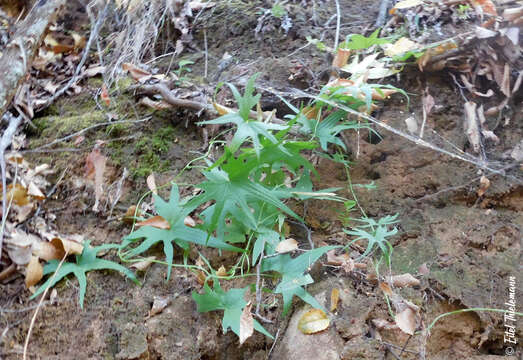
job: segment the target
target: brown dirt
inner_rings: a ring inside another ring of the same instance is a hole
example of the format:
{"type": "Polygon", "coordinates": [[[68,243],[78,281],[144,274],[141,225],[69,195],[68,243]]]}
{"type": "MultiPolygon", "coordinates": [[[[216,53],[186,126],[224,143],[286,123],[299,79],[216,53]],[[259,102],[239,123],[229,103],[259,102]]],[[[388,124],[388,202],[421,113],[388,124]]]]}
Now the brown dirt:
{"type": "MultiPolygon", "coordinates": [[[[384,140],[371,142],[366,134],[350,133],[351,179],[354,184],[376,183],[377,190],[354,187],[359,203],[371,218],[399,212],[400,232],[393,243],[392,272],[417,274],[419,266],[426,263],[431,273],[421,277],[420,287],[400,290],[403,296],[421,307],[425,327],[439,314],[463,308],[480,307],[502,309],[507,296],[507,278],[514,275],[521,284],[519,271],[523,218],[523,186],[513,179],[521,178],[521,169],[509,169],[506,176],[490,176],[491,185],[484,197],[478,198],[479,175],[476,167],[415,145],[402,138],[378,129],[384,140]]],[[[59,282],[57,303],[44,305],[38,316],[29,347],[30,359],[266,359],[274,342],[257,333],[240,348],[233,332],[222,335],[219,312],[199,314],[190,293],[201,288],[193,273],[176,268],[167,282],[165,265],[155,264],[140,276],[141,288],[114,272],[93,272],[89,274],[84,309],[80,311],[76,279],[59,282]],[[168,297],[171,303],[161,314],[147,317],[155,297],[168,297]]],[[[292,54],[306,43],[305,36],[320,37],[323,32],[328,44],[335,31],[311,25],[312,7],[303,8],[292,1],[296,21],[292,32],[286,36],[279,29],[268,30],[259,40],[253,36],[257,18],[254,4],[247,6],[252,12],[241,10],[233,27],[220,21],[217,13],[209,31],[211,77],[222,54],[227,51],[235,57],[237,63],[222,74],[219,80],[230,80],[262,70],[261,82],[282,90],[287,86],[305,88],[321,84],[322,72],[330,62],[313,46],[292,54]],[[297,63],[308,69],[300,80],[287,79],[297,63]]],[[[407,340],[406,334],[396,331],[375,332],[371,319],[390,319],[382,293],[375,284],[358,275],[348,276],[328,268],[316,267],[312,274],[316,282],[308,291],[325,299],[334,286],[342,290],[341,305],[332,318],[332,325],[321,339],[311,335],[305,343],[336,350],[332,358],[316,354],[314,359],[393,359],[390,348],[398,355],[407,340]]],[[[417,336],[410,338],[401,359],[415,359],[425,350],[427,359],[495,359],[491,355],[503,355],[503,317],[497,313],[471,312],[446,317],[436,324],[427,339],[417,336]]],[[[107,221],[107,214],[97,216],[90,211],[93,201],[92,189],[74,188],[74,177],[82,177],[85,156],[96,139],[110,140],[116,136],[100,131],[87,134],[89,145],[81,152],[46,158],[57,168],[71,167],[71,174],[59,188],[55,199],[46,203],[45,209],[56,216],[56,227],[63,233],[83,233],[96,244],[118,242],[129,232],[128,226],[116,221],[107,221]]],[[[431,76],[412,71],[404,73],[399,82],[393,84],[411,93],[411,111],[421,118],[421,83],[430,84],[431,93],[439,107],[430,118],[430,125],[441,135],[464,150],[466,141],[462,129],[463,105],[454,85],[438,74],[431,76]]],[[[158,112],[147,125],[135,125],[117,136],[135,135],[130,146],[118,150],[133,155],[132,145],[140,139],[152,136],[159,129],[174,122],[174,136],[178,139],[159,160],[171,162],[156,179],[159,184],[167,183],[194,155],[188,152],[201,146],[200,134],[192,127],[184,128],[185,112],[158,112]]],[[[19,359],[36,300],[29,301],[22,277],[0,286],[0,299],[3,327],[1,358],[19,359]]],[[[313,231],[313,241],[346,244],[347,238],[341,233],[343,204],[322,201],[308,201],[306,218],[313,231]]],[[[293,333],[295,320],[303,304],[296,300],[297,310],[286,319],[276,310],[270,313],[275,322],[266,326],[268,332],[281,334],[271,355],[271,359],[311,359],[312,353],[298,352],[299,334],[293,333]]],[[[343,10],[343,34],[360,32],[374,21],[377,11],[377,1],[352,2],[340,1],[343,10]]],[[[349,197],[344,167],[322,160],[319,165],[320,178],[315,185],[322,188],[342,187],[341,195],[349,197]]],[[[375,117],[405,132],[406,105],[398,95],[383,105],[375,117]]],[[[506,126],[501,126],[495,131],[501,140],[499,145],[488,147],[489,154],[501,154],[514,146],[522,138],[521,118],[506,126]]],[[[145,190],[143,176],[126,183],[122,205],[114,211],[119,217],[145,190]]],[[[332,2],[317,1],[318,24],[324,24],[335,12],[332,2]]],[[[277,107],[280,113],[286,111],[280,101],[267,95],[264,108],[277,107]]],[[[110,165],[114,180],[121,174],[122,164],[113,159],[110,165]]],[[[59,103],[57,116],[71,103],[86,101],[72,98],[59,103]]],[[[193,74],[204,73],[201,56],[193,68],[193,74]]],[[[193,184],[197,175],[189,171],[180,179],[193,184]]],[[[226,256],[214,255],[213,264],[230,261],[226,256]]],[[[36,163],[43,162],[40,154],[29,157],[36,163]]],[[[109,253],[105,258],[117,260],[115,253],[109,253]]],[[[246,286],[247,282],[225,286],[246,286]]],[[[521,104],[513,113],[521,114],[521,104]]]]}

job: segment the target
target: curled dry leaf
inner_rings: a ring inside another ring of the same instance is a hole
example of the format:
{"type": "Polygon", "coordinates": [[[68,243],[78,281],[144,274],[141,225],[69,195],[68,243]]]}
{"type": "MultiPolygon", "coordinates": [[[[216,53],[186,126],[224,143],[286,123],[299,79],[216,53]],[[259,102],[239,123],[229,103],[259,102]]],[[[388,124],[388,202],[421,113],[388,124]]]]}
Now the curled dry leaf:
{"type": "Polygon", "coordinates": [[[137,81],[142,83],[148,80],[152,77],[151,73],[140,68],[130,63],[123,63],[121,68],[125,71],[128,71],[132,78],[137,81]]]}
{"type": "Polygon", "coordinates": [[[389,284],[384,282],[380,282],[379,285],[379,287],[385,295],[390,296],[394,295],[393,294],[393,292],[389,284]]]}
{"type": "Polygon", "coordinates": [[[154,256],[150,256],[141,261],[135,262],[130,265],[131,268],[135,268],[138,271],[143,271],[147,270],[154,261],[157,258],[154,256]]]}
{"type": "Polygon", "coordinates": [[[154,173],[152,173],[146,178],[146,182],[149,189],[153,194],[158,195],[157,187],[156,185],[154,173]]]}
{"type": "Polygon", "coordinates": [[[149,226],[157,228],[166,230],[170,229],[170,223],[161,216],[157,215],[148,219],[147,220],[136,223],[136,226],[140,227],[143,226],[149,226]]]}
{"type": "Polygon", "coordinates": [[[351,50],[349,49],[338,48],[337,52],[333,60],[332,65],[335,68],[340,68],[346,65],[351,53],[351,50]]]}
{"type": "Polygon", "coordinates": [[[149,312],[148,317],[151,317],[162,312],[169,304],[170,302],[170,298],[168,297],[161,297],[155,296],[151,310],[149,312]]]}
{"type": "Polygon", "coordinates": [[[62,259],[66,252],[70,255],[73,254],[78,255],[82,254],[83,250],[83,246],[79,241],[70,235],[70,239],[66,239],[62,237],[56,237],[51,240],[51,244],[57,251],[58,259],[62,259]]]}
{"type": "Polygon", "coordinates": [[[414,335],[414,333],[417,327],[416,313],[411,307],[406,307],[405,309],[395,315],[395,321],[398,327],[405,333],[410,335],[414,335]]]}
{"type": "Polygon", "coordinates": [[[478,190],[477,191],[478,196],[481,197],[483,196],[489,187],[490,185],[490,180],[486,177],[483,175],[480,179],[480,185],[478,190]]]}
{"type": "Polygon", "coordinates": [[[384,54],[390,57],[393,57],[404,54],[404,53],[415,50],[421,47],[421,45],[405,37],[401,37],[403,38],[398,39],[395,43],[389,46],[385,51],[384,54]]]}
{"type": "Polygon", "coordinates": [[[125,223],[131,224],[138,218],[136,217],[140,217],[142,213],[138,208],[138,211],[136,205],[131,205],[127,210],[123,217],[122,216],[122,221],[125,223]]]}
{"type": "Polygon", "coordinates": [[[45,199],[45,196],[39,188],[33,183],[35,182],[30,182],[28,186],[27,192],[28,194],[29,195],[38,200],[42,200],[45,199]]]}
{"type": "MultiPolygon", "coordinates": [[[[327,252],[327,264],[337,266],[341,266],[346,273],[348,273],[352,271],[356,266],[356,265],[353,260],[349,255],[345,253],[340,255],[336,255],[334,249],[327,252]]],[[[363,264],[358,264],[361,265],[365,265],[363,264]]]]}
{"type": "Polygon", "coordinates": [[[412,286],[418,286],[420,285],[420,281],[412,275],[409,273],[405,273],[405,274],[393,276],[391,277],[391,281],[394,287],[403,288],[401,287],[412,286]]]}
{"type": "Polygon", "coordinates": [[[333,312],[337,309],[338,303],[340,298],[339,295],[340,295],[339,290],[338,288],[333,288],[331,292],[330,303],[330,311],[333,312]]]}
{"type": "Polygon", "coordinates": [[[192,217],[188,216],[187,215],[184,219],[184,225],[185,225],[189,227],[194,227],[196,226],[196,222],[195,221],[192,217]]]}
{"type": "Polygon", "coordinates": [[[276,247],[276,252],[281,253],[285,253],[293,251],[297,249],[298,247],[298,242],[294,239],[293,238],[289,238],[285,240],[280,242],[276,247]]]}
{"type": "Polygon", "coordinates": [[[221,277],[227,276],[227,272],[224,266],[223,265],[221,266],[220,267],[216,273],[217,276],[223,276],[221,277]]]}
{"type": "Polygon", "coordinates": [[[12,234],[11,238],[6,239],[6,244],[7,252],[10,258],[15,264],[20,265],[25,265],[29,263],[31,259],[32,255],[32,246],[33,242],[38,241],[37,237],[31,234],[28,234],[22,231],[18,230],[12,234]]]}
{"type": "Polygon", "coordinates": [[[250,301],[244,308],[241,315],[240,320],[240,325],[239,334],[240,346],[253,334],[254,330],[254,320],[251,311],[252,305],[250,301]]]}
{"type": "Polygon", "coordinates": [[[222,116],[233,112],[233,110],[216,102],[213,102],[213,106],[220,116],[222,116]]]}
{"type": "Polygon", "coordinates": [[[319,332],[324,330],[329,327],[330,321],[324,311],[320,309],[312,309],[303,314],[298,323],[298,328],[302,333],[307,334],[311,334],[319,332]]]}
{"type": "Polygon", "coordinates": [[[36,284],[42,279],[43,275],[43,268],[39,261],[38,257],[34,256],[32,256],[26,268],[26,272],[25,281],[26,288],[28,288],[36,284]]]}

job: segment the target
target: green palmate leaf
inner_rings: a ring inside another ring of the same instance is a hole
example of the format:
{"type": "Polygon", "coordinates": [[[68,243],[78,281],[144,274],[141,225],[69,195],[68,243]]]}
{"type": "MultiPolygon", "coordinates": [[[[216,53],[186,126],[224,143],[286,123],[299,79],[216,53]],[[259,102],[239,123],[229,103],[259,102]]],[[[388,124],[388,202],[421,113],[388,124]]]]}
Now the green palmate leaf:
{"type": "Polygon", "coordinates": [[[387,38],[378,38],[378,36],[380,29],[377,29],[368,37],[358,34],[353,34],[348,36],[346,42],[340,46],[346,49],[359,50],[366,49],[374,45],[378,45],[390,43],[393,41],[387,38]]]}
{"type": "Polygon", "coordinates": [[[259,257],[263,255],[266,248],[270,250],[266,253],[271,254],[275,253],[275,249],[281,239],[281,235],[277,232],[273,230],[266,228],[261,228],[256,234],[256,240],[253,247],[252,263],[255,265],[259,257]]]}
{"type": "Polygon", "coordinates": [[[200,205],[208,201],[212,201],[216,202],[211,206],[212,215],[208,230],[212,231],[217,229],[220,223],[224,223],[227,216],[236,212],[240,209],[243,215],[241,219],[246,226],[252,229],[256,229],[257,225],[257,220],[251,210],[252,203],[260,201],[276,207],[288,214],[298,219],[300,218],[287,206],[277,197],[281,194],[275,190],[269,189],[258,183],[253,182],[247,178],[240,178],[231,180],[226,172],[216,168],[204,173],[208,180],[198,185],[204,192],[190,200],[187,204],[188,209],[194,209],[200,205]]]}
{"type": "MultiPolygon", "coordinates": [[[[207,312],[217,310],[224,310],[222,324],[223,332],[226,333],[229,328],[236,334],[240,336],[240,320],[243,308],[247,305],[247,303],[244,298],[248,287],[240,289],[232,289],[227,292],[223,291],[218,281],[215,278],[214,283],[214,287],[212,290],[206,282],[204,285],[204,294],[199,294],[193,291],[192,296],[197,305],[199,312],[207,312]]],[[[254,320],[254,329],[273,339],[273,336],[264,329],[258,321],[254,320]]]]}
{"type": "Polygon", "coordinates": [[[381,248],[382,253],[387,261],[388,265],[390,265],[391,255],[393,250],[391,245],[387,238],[396,234],[398,230],[394,227],[390,232],[386,227],[397,222],[397,214],[392,216],[388,215],[378,220],[378,222],[369,218],[359,219],[358,221],[365,223],[365,225],[360,225],[352,229],[354,230],[342,230],[346,233],[356,237],[348,246],[354,242],[363,239],[368,241],[366,250],[360,257],[360,259],[367,256],[377,247],[381,248]]]}
{"type": "Polygon", "coordinates": [[[305,117],[300,117],[298,121],[302,126],[302,131],[310,134],[319,141],[322,150],[327,151],[328,144],[331,143],[335,144],[346,150],[346,146],[337,136],[341,131],[349,129],[356,129],[361,126],[355,122],[344,121],[348,113],[342,110],[338,110],[329,114],[326,118],[321,121],[314,119],[308,119],[305,117]]]}
{"type": "Polygon", "coordinates": [[[296,295],[315,308],[323,309],[323,306],[302,287],[313,282],[312,276],[304,273],[310,268],[310,266],[329,250],[337,248],[337,246],[324,246],[324,247],[313,249],[293,259],[287,254],[268,258],[263,260],[262,264],[261,271],[275,271],[281,274],[282,279],[276,288],[274,292],[282,294],[284,303],[283,316],[287,313],[292,303],[293,296],[296,295]]]}
{"type": "Polygon", "coordinates": [[[86,241],[81,255],[76,255],[76,263],[66,262],[58,269],[59,261],[55,260],[51,260],[44,268],[44,275],[55,273],[55,275],[50,277],[31,297],[32,299],[43,293],[46,289],[51,287],[68,275],[72,273],[77,277],[79,284],[79,302],[82,309],[87,285],[86,273],[90,271],[107,269],[117,271],[122,273],[139,285],[139,282],[132,271],[117,263],[96,257],[99,251],[120,247],[116,244],[107,244],[95,247],[91,247],[89,241],[86,241]]]}
{"type": "Polygon", "coordinates": [[[144,226],[125,237],[122,242],[121,247],[123,249],[140,239],[144,239],[140,244],[126,253],[127,256],[135,256],[144,252],[154,245],[159,242],[163,242],[165,256],[168,266],[167,281],[170,277],[174,253],[173,242],[186,251],[189,251],[189,243],[208,246],[231,251],[242,252],[243,250],[230,245],[221,240],[208,235],[208,233],[199,229],[189,227],[184,224],[184,220],[191,210],[184,207],[180,206],[179,201],[178,187],[173,184],[169,202],[165,202],[161,197],[154,195],[154,201],[157,212],[161,216],[169,223],[170,229],[161,229],[150,226],[144,226]]]}
{"type": "Polygon", "coordinates": [[[263,147],[260,143],[260,137],[265,138],[274,143],[278,142],[276,138],[271,131],[274,130],[282,130],[288,128],[288,126],[263,122],[249,119],[251,109],[258,103],[261,96],[261,94],[253,95],[254,89],[254,81],[259,74],[255,74],[247,82],[244,95],[242,96],[234,85],[228,84],[234,96],[239,108],[239,112],[227,114],[217,119],[197,123],[200,124],[219,124],[232,123],[237,126],[235,134],[231,142],[230,147],[233,153],[249,138],[252,142],[257,155],[263,147]]]}

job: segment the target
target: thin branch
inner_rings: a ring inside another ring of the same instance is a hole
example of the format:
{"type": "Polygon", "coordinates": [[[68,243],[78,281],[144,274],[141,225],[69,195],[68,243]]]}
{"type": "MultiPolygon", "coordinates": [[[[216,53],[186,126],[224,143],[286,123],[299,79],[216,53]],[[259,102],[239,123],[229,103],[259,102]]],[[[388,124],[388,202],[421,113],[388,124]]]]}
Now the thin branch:
{"type": "MultiPolygon", "coordinates": [[[[51,105],[55,100],[61,96],[73,85],[77,82],[78,78],[83,67],[87,59],[92,43],[98,36],[99,31],[102,24],[107,14],[109,6],[112,1],[107,1],[104,8],[100,14],[98,19],[94,27],[91,32],[88,40],[85,46],[82,57],[80,61],[77,66],[73,75],[70,79],[65,86],[60,89],[44,104],[38,109],[41,110],[51,105]]],[[[87,5],[88,8],[91,5],[87,5]]]]}
{"type": "Polygon", "coordinates": [[[339,0],[335,0],[336,6],[336,30],[335,35],[334,50],[336,53],[338,46],[340,32],[341,22],[341,14],[339,0]]]}
{"type": "Polygon", "coordinates": [[[12,138],[21,122],[22,116],[15,117],[9,113],[9,115],[5,117],[9,118],[9,123],[7,128],[4,132],[0,140],[0,162],[2,182],[2,221],[0,229],[0,259],[2,254],[2,249],[4,234],[5,225],[7,220],[7,193],[6,174],[5,151],[10,145],[12,141],[12,138]]]}
{"type": "MultiPolygon", "coordinates": [[[[29,327],[24,346],[23,353],[23,360],[26,360],[28,346],[30,338],[36,319],[38,312],[42,305],[45,298],[50,287],[47,287],[42,295],[42,296],[35,311],[31,320],[30,327],[29,327]]],[[[66,249],[64,256],[58,265],[53,275],[52,275],[50,283],[51,283],[58,273],[62,265],[69,253],[66,249]]]]}

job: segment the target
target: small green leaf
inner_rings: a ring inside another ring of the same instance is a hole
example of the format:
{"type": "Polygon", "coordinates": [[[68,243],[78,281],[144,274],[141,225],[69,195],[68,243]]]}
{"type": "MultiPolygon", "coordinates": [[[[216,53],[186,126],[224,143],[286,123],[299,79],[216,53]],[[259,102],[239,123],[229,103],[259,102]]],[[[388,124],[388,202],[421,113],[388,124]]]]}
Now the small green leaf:
{"type": "Polygon", "coordinates": [[[378,38],[378,36],[380,29],[377,29],[368,37],[358,34],[353,34],[348,36],[346,42],[341,45],[344,49],[359,50],[366,49],[374,45],[379,45],[384,44],[391,43],[392,40],[387,38],[378,38]]]}
{"type": "Polygon", "coordinates": [[[173,184],[169,202],[165,202],[162,198],[156,195],[154,196],[156,209],[159,215],[169,222],[171,228],[167,229],[161,229],[150,226],[144,226],[128,235],[122,240],[121,249],[124,249],[133,243],[140,239],[145,239],[137,246],[129,250],[126,254],[128,256],[135,256],[144,252],[154,245],[159,242],[163,242],[165,258],[168,265],[167,280],[169,280],[172,266],[174,253],[173,242],[186,251],[189,250],[189,243],[213,247],[229,251],[242,252],[243,250],[228,244],[223,241],[208,235],[208,233],[199,229],[189,227],[184,224],[184,219],[192,210],[179,205],[179,200],[178,187],[173,184]]]}
{"type": "MultiPolygon", "coordinates": [[[[213,288],[212,290],[206,282],[204,285],[204,294],[199,294],[196,292],[192,292],[192,296],[197,305],[197,310],[200,312],[207,312],[217,310],[224,310],[222,321],[223,332],[225,333],[230,329],[237,335],[239,336],[240,326],[240,319],[243,309],[247,304],[244,298],[245,297],[245,293],[249,287],[239,289],[235,288],[231,289],[227,292],[223,291],[217,279],[215,279],[213,288]]],[[[272,339],[274,337],[269,333],[254,319],[254,328],[272,339]]]]}
{"type": "MultiPolygon", "coordinates": [[[[120,272],[128,277],[137,284],[140,284],[133,272],[121,265],[114,262],[96,257],[98,252],[104,250],[112,248],[119,248],[118,244],[107,244],[96,247],[90,247],[90,241],[86,241],[81,255],[76,255],[76,263],[64,262],[56,274],[48,278],[46,282],[30,297],[32,299],[43,293],[46,289],[51,287],[68,275],[72,273],[77,277],[79,284],[79,299],[80,307],[83,308],[84,299],[87,285],[86,273],[90,271],[108,269],[120,272]]],[[[44,275],[53,273],[57,270],[59,263],[57,260],[51,260],[44,268],[44,275]]]]}
{"type": "Polygon", "coordinates": [[[282,279],[275,290],[276,293],[281,293],[283,297],[284,305],[282,316],[286,314],[290,308],[293,296],[296,295],[315,308],[323,309],[322,305],[304,289],[303,286],[314,282],[312,278],[309,274],[304,274],[319,258],[329,250],[337,248],[337,246],[324,246],[324,247],[313,249],[293,259],[287,254],[264,259],[262,263],[261,271],[276,271],[282,275],[282,279]]]}

